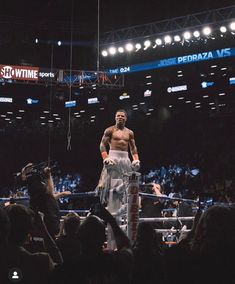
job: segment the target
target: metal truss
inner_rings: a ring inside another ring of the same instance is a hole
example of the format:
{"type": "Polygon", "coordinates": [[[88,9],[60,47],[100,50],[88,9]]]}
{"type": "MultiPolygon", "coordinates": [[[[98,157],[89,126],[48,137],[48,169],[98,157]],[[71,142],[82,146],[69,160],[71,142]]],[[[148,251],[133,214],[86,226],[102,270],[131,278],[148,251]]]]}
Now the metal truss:
{"type": "Polygon", "coordinates": [[[1,84],[15,84],[38,85],[49,87],[50,85],[55,86],[69,87],[90,88],[98,87],[101,88],[122,88],[124,85],[124,74],[112,74],[105,72],[73,70],[70,73],[70,70],[57,70],[55,73],[55,78],[50,80],[39,80],[37,81],[5,79],[1,78],[0,81],[1,84]]]}
{"type": "Polygon", "coordinates": [[[100,72],[94,71],[72,71],[71,75],[70,76],[70,71],[63,70],[63,81],[62,79],[59,83],[61,86],[62,84],[75,87],[80,87],[82,86],[87,88],[88,87],[96,87],[94,86],[105,87],[120,88],[124,86],[124,76],[122,75],[114,75],[104,72],[98,71],[100,72]]]}
{"type": "Polygon", "coordinates": [[[124,42],[124,41],[138,39],[156,35],[161,35],[170,32],[178,32],[186,29],[187,28],[196,28],[205,25],[212,25],[217,28],[219,25],[224,24],[233,19],[235,19],[235,5],[230,6],[218,9],[206,11],[185,16],[156,22],[149,23],[144,25],[140,25],[108,32],[102,34],[101,36],[100,45],[102,46],[124,42]]]}

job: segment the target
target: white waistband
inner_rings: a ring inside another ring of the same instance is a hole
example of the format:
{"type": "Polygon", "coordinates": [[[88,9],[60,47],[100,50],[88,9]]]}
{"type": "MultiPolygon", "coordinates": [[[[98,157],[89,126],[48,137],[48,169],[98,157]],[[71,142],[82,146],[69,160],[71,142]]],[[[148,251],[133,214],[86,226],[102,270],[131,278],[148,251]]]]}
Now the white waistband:
{"type": "Polygon", "coordinates": [[[128,152],[126,151],[113,150],[109,150],[109,156],[112,157],[125,158],[129,158],[128,152]]]}

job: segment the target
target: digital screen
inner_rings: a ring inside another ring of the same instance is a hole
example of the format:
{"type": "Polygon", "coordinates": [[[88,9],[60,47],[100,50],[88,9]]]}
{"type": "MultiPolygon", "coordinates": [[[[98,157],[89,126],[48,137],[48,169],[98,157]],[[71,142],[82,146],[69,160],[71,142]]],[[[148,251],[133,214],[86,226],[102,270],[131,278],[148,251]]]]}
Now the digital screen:
{"type": "Polygon", "coordinates": [[[13,102],[13,98],[4,97],[0,97],[0,102],[5,103],[12,103],[13,102]]]}
{"type": "Polygon", "coordinates": [[[230,85],[231,85],[235,84],[235,77],[231,77],[233,78],[229,78],[229,81],[230,85]]]}
{"type": "Polygon", "coordinates": [[[168,87],[167,90],[168,93],[175,92],[186,91],[187,89],[187,85],[182,85],[178,86],[168,87]]]}
{"type": "Polygon", "coordinates": [[[93,97],[95,98],[88,98],[88,104],[94,104],[99,103],[99,101],[97,97],[93,97]]]}
{"type": "Polygon", "coordinates": [[[150,97],[152,95],[152,91],[150,90],[146,90],[144,93],[144,97],[150,97]]]}
{"type": "Polygon", "coordinates": [[[213,82],[207,82],[205,81],[201,83],[202,88],[205,88],[213,86],[215,83],[213,82]]]}
{"type": "Polygon", "coordinates": [[[112,69],[106,70],[107,73],[114,74],[126,73],[137,72],[147,70],[157,69],[165,67],[173,66],[178,65],[198,62],[215,59],[235,56],[235,48],[225,48],[221,49],[210,51],[203,52],[195,54],[191,54],[177,57],[162,59],[150,62],[128,66],[124,66],[112,69]]]}
{"type": "Polygon", "coordinates": [[[37,104],[39,101],[40,100],[29,98],[27,100],[27,104],[32,105],[33,104],[37,104]]]}
{"type": "Polygon", "coordinates": [[[68,101],[66,102],[65,103],[65,107],[67,107],[67,108],[76,106],[76,101],[68,101]]]}

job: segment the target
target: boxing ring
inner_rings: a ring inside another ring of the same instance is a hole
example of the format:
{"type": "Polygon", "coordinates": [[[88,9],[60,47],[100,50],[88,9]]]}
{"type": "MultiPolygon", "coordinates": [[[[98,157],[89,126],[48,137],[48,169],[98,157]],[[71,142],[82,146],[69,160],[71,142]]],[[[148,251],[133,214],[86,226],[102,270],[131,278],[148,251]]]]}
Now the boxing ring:
{"type": "MultiPolygon", "coordinates": [[[[180,216],[172,217],[164,217],[140,218],[139,215],[140,212],[139,207],[139,197],[149,198],[154,200],[173,201],[177,201],[186,202],[190,204],[195,204],[197,210],[203,206],[211,206],[213,203],[202,202],[198,200],[179,198],[170,197],[166,196],[158,196],[154,194],[145,193],[139,191],[140,179],[140,173],[136,172],[131,172],[129,175],[129,182],[128,186],[126,190],[127,194],[127,204],[124,204],[126,209],[121,216],[121,223],[119,223],[120,227],[126,232],[132,245],[135,241],[137,232],[138,224],[142,222],[150,223],[154,223],[186,221],[193,221],[195,217],[191,216],[179,217],[180,216]]],[[[172,241],[172,236],[184,232],[188,232],[192,229],[185,228],[177,229],[173,227],[169,229],[155,229],[156,232],[162,234],[166,239],[165,243],[172,244],[177,243],[174,241],[172,241]],[[168,235],[171,238],[167,238],[168,235]]],[[[90,209],[80,210],[82,209],[70,209],[68,210],[60,210],[61,216],[61,221],[63,221],[64,216],[69,213],[73,212],[79,214],[81,221],[87,217],[90,213],[90,209]]],[[[60,198],[85,198],[98,197],[97,191],[92,191],[90,192],[72,193],[69,195],[60,198]]],[[[12,203],[19,203],[23,201],[28,201],[30,197],[19,197],[15,198],[11,197],[12,198],[0,198],[0,202],[5,203],[7,202],[12,203]]],[[[163,209],[163,211],[171,211],[176,209],[163,209]]],[[[117,216],[113,213],[111,214],[117,218],[117,216]]],[[[120,214],[118,217],[120,221],[120,214]]]]}

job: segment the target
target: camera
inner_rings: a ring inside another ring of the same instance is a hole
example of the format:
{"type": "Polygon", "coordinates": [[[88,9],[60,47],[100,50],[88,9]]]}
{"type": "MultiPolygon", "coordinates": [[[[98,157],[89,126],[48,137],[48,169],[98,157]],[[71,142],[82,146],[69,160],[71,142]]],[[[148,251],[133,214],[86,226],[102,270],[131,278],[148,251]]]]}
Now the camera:
{"type": "Polygon", "coordinates": [[[44,162],[43,162],[36,164],[31,164],[31,163],[25,166],[21,171],[21,172],[14,174],[16,187],[27,186],[28,186],[28,192],[30,196],[32,192],[33,187],[34,188],[43,186],[45,181],[48,177],[49,172],[54,173],[57,168],[57,162],[52,161],[51,163],[50,161],[50,167],[48,167],[48,161],[44,162]],[[48,168],[48,171],[45,171],[46,168],[48,168]]]}
{"type": "Polygon", "coordinates": [[[153,184],[151,183],[147,183],[149,184],[144,184],[140,185],[140,191],[144,193],[153,194],[153,184]]]}

